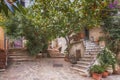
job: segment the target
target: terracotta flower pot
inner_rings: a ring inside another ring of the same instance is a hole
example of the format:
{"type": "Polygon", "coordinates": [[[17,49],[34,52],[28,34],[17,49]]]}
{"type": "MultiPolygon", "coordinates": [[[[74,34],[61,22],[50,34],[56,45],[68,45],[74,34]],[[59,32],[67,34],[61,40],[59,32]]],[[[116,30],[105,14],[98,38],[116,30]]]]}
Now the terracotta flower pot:
{"type": "Polygon", "coordinates": [[[102,73],[102,77],[105,78],[110,74],[108,73],[110,72],[106,71],[102,73]]]}
{"type": "Polygon", "coordinates": [[[96,80],[101,80],[102,76],[102,74],[94,73],[92,73],[92,77],[96,80]]]}

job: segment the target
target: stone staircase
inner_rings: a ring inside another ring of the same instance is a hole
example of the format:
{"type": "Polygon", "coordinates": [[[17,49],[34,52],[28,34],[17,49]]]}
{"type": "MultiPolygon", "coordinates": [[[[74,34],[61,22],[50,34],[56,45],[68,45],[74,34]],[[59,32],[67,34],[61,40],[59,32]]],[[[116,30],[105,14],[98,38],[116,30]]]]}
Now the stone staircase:
{"type": "Polygon", "coordinates": [[[80,75],[85,76],[89,76],[89,70],[91,66],[95,63],[97,55],[100,51],[101,49],[98,45],[93,42],[89,41],[83,41],[85,48],[85,53],[83,57],[78,61],[77,60],[77,64],[73,64],[71,68],[73,70],[80,73],[80,75]]]}
{"type": "Polygon", "coordinates": [[[19,62],[24,61],[34,61],[35,59],[35,57],[29,56],[27,50],[23,49],[11,49],[10,51],[9,49],[8,60],[9,61],[13,61],[11,62],[15,61],[19,62]]]}

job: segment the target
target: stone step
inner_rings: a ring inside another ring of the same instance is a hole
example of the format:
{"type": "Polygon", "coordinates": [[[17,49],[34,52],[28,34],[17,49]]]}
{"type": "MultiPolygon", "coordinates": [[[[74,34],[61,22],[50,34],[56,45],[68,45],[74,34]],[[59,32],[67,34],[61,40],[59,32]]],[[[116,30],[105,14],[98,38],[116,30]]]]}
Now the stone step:
{"type": "Polygon", "coordinates": [[[87,43],[84,45],[88,45],[89,47],[89,45],[94,46],[98,46],[94,43],[87,43]]]}
{"type": "Polygon", "coordinates": [[[18,62],[29,61],[34,61],[36,59],[34,58],[13,58],[8,60],[18,62]]]}
{"type": "Polygon", "coordinates": [[[89,63],[88,65],[80,64],[75,64],[74,67],[79,67],[77,68],[85,69],[89,68],[89,63]]]}
{"type": "Polygon", "coordinates": [[[93,46],[90,45],[88,46],[84,46],[87,48],[94,48],[99,49],[100,47],[99,46],[95,46],[91,45],[93,46]]]}
{"type": "Polygon", "coordinates": [[[87,58],[83,57],[79,60],[86,61],[92,61],[94,59],[92,58],[87,58]]]}
{"type": "Polygon", "coordinates": [[[86,60],[88,59],[84,60],[82,59],[79,61],[91,62],[93,61],[91,60],[86,60]]]}
{"type": "Polygon", "coordinates": [[[86,54],[82,57],[89,58],[94,58],[96,56],[94,55],[86,54]]]}
{"type": "Polygon", "coordinates": [[[26,49],[22,48],[13,48],[9,49],[9,51],[26,51],[26,49]]]}
{"type": "Polygon", "coordinates": [[[85,77],[89,76],[89,75],[88,71],[84,69],[85,70],[74,67],[71,67],[71,70],[77,71],[77,74],[78,72],[81,76],[85,76],[85,77]]]}
{"type": "Polygon", "coordinates": [[[100,51],[100,49],[84,49],[87,51],[100,51]]]}
{"type": "Polygon", "coordinates": [[[90,57],[89,58],[87,57],[83,57],[80,59],[85,60],[90,60],[90,61],[94,59],[90,57]]]}
{"type": "Polygon", "coordinates": [[[4,72],[6,70],[4,69],[0,69],[0,72],[4,72]]]}
{"type": "Polygon", "coordinates": [[[89,52],[91,51],[87,52],[87,50],[84,55],[91,55],[89,56],[94,55],[96,55],[100,52],[89,52]]]}
{"type": "Polygon", "coordinates": [[[90,47],[88,47],[84,49],[88,50],[100,50],[100,48],[90,47]]]}
{"type": "Polygon", "coordinates": [[[87,69],[82,69],[75,67],[71,67],[69,68],[74,69],[78,71],[83,72],[83,73],[87,71],[87,69]]]}
{"type": "Polygon", "coordinates": [[[28,55],[30,53],[26,52],[8,52],[8,55],[28,55]]]}
{"type": "Polygon", "coordinates": [[[15,56],[17,55],[12,55],[7,58],[28,58],[32,56],[21,55],[23,56],[19,55],[15,56]]]}
{"type": "Polygon", "coordinates": [[[84,49],[87,51],[100,51],[100,49],[84,49]]]}
{"type": "Polygon", "coordinates": [[[81,59],[79,61],[86,62],[90,62],[92,61],[87,59],[83,60],[85,59],[81,59]]]}
{"type": "Polygon", "coordinates": [[[8,56],[28,56],[30,54],[22,53],[15,53],[11,54],[8,54],[8,56]]]}
{"type": "Polygon", "coordinates": [[[49,55],[53,58],[64,58],[66,56],[63,54],[51,54],[49,55]]]}
{"type": "Polygon", "coordinates": [[[26,50],[16,50],[18,51],[14,50],[9,50],[9,52],[8,50],[9,54],[15,54],[18,53],[16,54],[28,53],[28,51],[26,50]]]}
{"type": "Polygon", "coordinates": [[[87,44],[96,44],[93,42],[84,42],[87,44]]]}
{"type": "Polygon", "coordinates": [[[92,47],[94,46],[95,47],[100,47],[98,45],[94,44],[88,44],[84,46],[88,47],[86,46],[90,47],[88,46],[92,47]]]}
{"type": "Polygon", "coordinates": [[[86,50],[86,53],[99,53],[101,51],[95,50],[91,50],[93,51],[89,50],[86,50]]]}
{"type": "Polygon", "coordinates": [[[8,61],[14,61],[18,62],[27,61],[34,61],[35,59],[35,57],[29,56],[28,51],[25,49],[10,49],[9,52],[8,57],[8,61]]]}
{"type": "Polygon", "coordinates": [[[81,58],[86,58],[91,59],[92,58],[93,60],[94,56],[92,55],[87,55],[89,56],[85,55],[81,58]]]}
{"type": "Polygon", "coordinates": [[[91,50],[89,51],[96,50],[101,50],[98,48],[85,48],[85,50],[91,50]]]}
{"type": "Polygon", "coordinates": [[[90,62],[88,61],[77,61],[77,64],[89,65],[90,65],[90,62]]]}
{"type": "Polygon", "coordinates": [[[13,53],[20,53],[23,52],[21,53],[25,52],[29,52],[25,49],[9,49],[8,52],[13,53]]]}

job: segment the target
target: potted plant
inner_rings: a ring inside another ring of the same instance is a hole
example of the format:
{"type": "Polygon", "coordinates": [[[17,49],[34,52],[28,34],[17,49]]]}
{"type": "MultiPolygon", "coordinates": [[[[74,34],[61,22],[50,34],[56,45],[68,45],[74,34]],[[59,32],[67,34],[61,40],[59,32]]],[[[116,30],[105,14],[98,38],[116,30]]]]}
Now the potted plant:
{"type": "MultiPolygon", "coordinates": [[[[112,65],[112,69],[115,70],[116,59],[114,54],[107,48],[105,48],[99,53],[98,58],[98,60],[101,66],[107,71],[107,68],[111,65],[112,65]]],[[[105,77],[104,75],[103,77],[105,77]]]]}
{"type": "Polygon", "coordinates": [[[102,77],[105,78],[109,75],[109,73],[107,69],[108,68],[108,64],[102,64],[100,65],[104,68],[104,72],[102,73],[102,77]]]}
{"type": "Polygon", "coordinates": [[[95,65],[91,67],[90,71],[92,75],[92,77],[96,80],[101,80],[102,76],[103,71],[104,73],[104,68],[100,65],[95,65]]]}

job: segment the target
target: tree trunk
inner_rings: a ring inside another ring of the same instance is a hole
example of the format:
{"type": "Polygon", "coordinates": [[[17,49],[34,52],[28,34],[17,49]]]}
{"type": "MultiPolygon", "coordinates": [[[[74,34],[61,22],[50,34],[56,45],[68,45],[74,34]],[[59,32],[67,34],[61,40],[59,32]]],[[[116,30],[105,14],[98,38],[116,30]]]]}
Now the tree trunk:
{"type": "Polygon", "coordinates": [[[65,39],[67,44],[67,50],[66,50],[68,54],[69,57],[70,51],[70,41],[68,37],[66,35],[65,39]]]}

